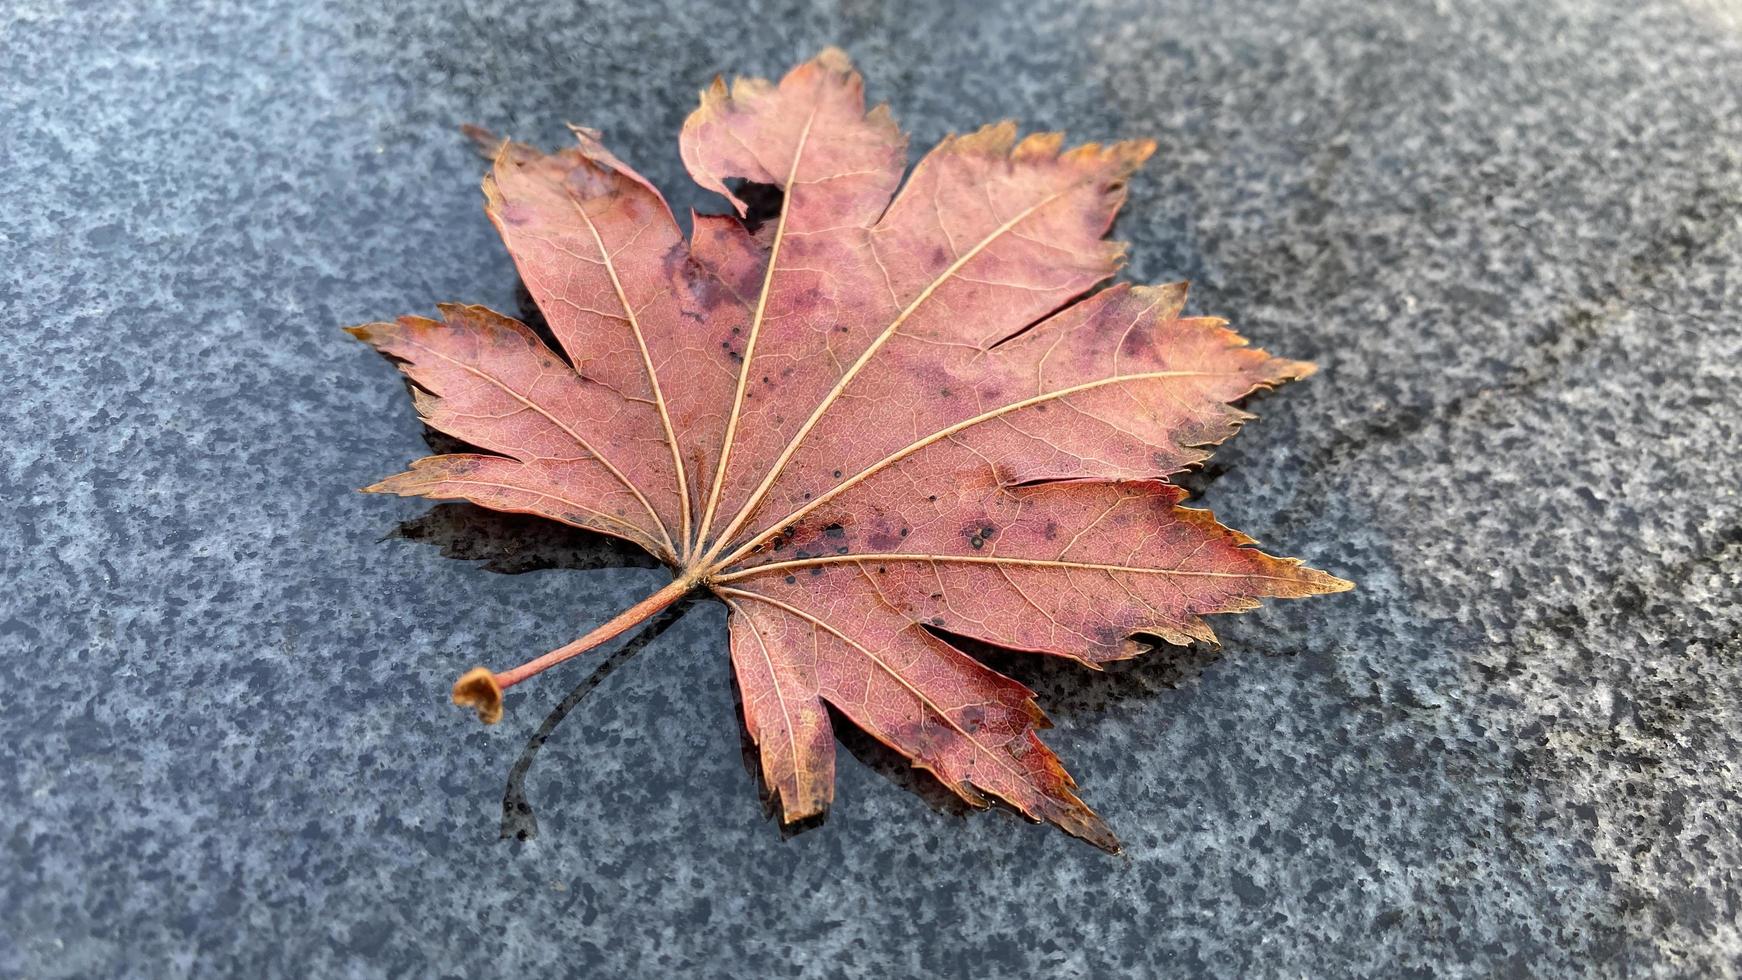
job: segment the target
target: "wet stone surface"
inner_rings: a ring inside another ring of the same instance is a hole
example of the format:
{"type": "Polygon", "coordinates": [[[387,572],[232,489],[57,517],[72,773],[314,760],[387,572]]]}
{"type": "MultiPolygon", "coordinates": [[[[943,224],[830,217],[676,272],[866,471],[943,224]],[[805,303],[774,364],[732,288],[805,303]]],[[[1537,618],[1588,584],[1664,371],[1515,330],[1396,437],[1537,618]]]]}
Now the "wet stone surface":
{"type": "Polygon", "coordinates": [[[1738,901],[1742,587],[1742,340],[1733,288],[1742,248],[1742,19],[1719,3],[1108,3],[601,5],[436,2],[401,11],[346,3],[22,3],[1,10],[0,429],[0,671],[9,699],[0,717],[0,975],[631,976],[1694,975],[1742,970],[1738,901]],[[353,493],[422,451],[419,427],[392,369],[337,328],[457,300],[515,309],[515,275],[479,208],[480,161],[454,127],[470,121],[554,145],[568,119],[598,127],[681,206],[705,202],[683,177],[674,134],[714,71],[773,73],[830,41],[847,47],[920,145],[1005,115],[1088,139],[1150,135],[1162,142],[1121,221],[1135,281],[1193,280],[1192,310],[1226,315],[1253,340],[1324,371],[1255,404],[1261,417],[1194,482],[1228,523],[1359,584],[1359,591],[1221,620],[1223,650],[1168,651],[1105,673],[999,655],[1058,722],[1049,738],[1128,846],[1118,859],[1006,813],[971,813],[850,730],[828,822],[787,837],[764,814],[742,754],[720,606],[702,600],[596,661],[526,685],[492,731],[443,703],[456,671],[556,647],[659,586],[666,574],[584,539],[470,511],[353,493]]]}

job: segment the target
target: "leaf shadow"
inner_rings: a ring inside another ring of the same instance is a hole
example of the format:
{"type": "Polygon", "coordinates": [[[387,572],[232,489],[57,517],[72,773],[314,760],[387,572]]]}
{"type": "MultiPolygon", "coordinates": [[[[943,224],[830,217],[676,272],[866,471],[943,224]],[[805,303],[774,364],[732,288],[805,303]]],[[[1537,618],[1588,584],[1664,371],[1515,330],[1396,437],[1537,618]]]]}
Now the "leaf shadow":
{"type": "Polygon", "coordinates": [[[729,178],[726,182],[728,189],[745,205],[746,211],[738,220],[750,234],[755,235],[764,224],[777,218],[784,204],[784,191],[777,185],[752,181],[742,178],[729,178]]]}
{"type": "Polygon", "coordinates": [[[523,280],[516,277],[515,292],[518,319],[525,325],[553,352],[572,368],[574,364],[567,351],[554,334],[545,315],[523,280]]]}
{"type": "Polygon", "coordinates": [[[482,562],[485,570],[501,574],[516,574],[551,569],[588,570],[609,567],[658,568],[661,564],[639,547],[608,536],[564,525],[541,517],[497,512],[469,503],[440,503],[416,518],[401,522],[388,536],[434,545],[445,558],[482,562]]]}
{"type": "Polygon", "coordinates": [[[1211,643],[1171,644],[1154,637],[1138,637],[1154,647],[1132,659],[1110,663],[1098,671],[1068,658],[1007,649],[949,633],[946,639],[992,669],[1033,689],[1037,703],[1053,720],[1100,714],[1130,699],[1148,699],[1189,684],[1226,655],[1225,649],[1211,643]]]}
{"type": "Polygon", "coordinates": [[[503,795],[499,839],[521,841],[530,840],[538,835],[537,817],[525,792],[526,778],[541,749],[555,731],[579,705],[615,671],[629,661],[679,619],[694,603],[694,596],[678,601],[644,625],[578,684],[547,714],[510,769],[503,795]]]}

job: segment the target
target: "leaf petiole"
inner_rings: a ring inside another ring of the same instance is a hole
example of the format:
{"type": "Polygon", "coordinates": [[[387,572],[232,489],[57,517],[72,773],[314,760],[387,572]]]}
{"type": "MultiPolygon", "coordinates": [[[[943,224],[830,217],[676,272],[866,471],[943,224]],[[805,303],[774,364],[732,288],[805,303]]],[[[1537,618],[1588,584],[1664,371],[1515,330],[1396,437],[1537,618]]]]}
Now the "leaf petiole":
{"type": "Polygon", "coordinates": [[[499,723],[503,713],[502,700],[503,691],[548,669],[604,643],[649,619],[687,595],[700,581],[700,575],[685,574],[575,641],[514,668],[498,673],[481,666],[470,670],[457,681],[451,691],[454,705],[475,708],[481,721],[487,724],[499,723]]]}

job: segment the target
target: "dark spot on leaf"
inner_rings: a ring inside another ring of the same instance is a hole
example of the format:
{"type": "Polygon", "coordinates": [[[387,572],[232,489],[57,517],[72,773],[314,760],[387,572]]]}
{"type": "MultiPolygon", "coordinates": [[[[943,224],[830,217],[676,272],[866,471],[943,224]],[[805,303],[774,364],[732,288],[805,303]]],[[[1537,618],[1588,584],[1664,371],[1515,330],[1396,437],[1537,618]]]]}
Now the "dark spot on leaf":
{"type": "Polygon", "coordinates": [[[790,574],[785,576],[785,580],[786,584],[795,584],[797,580],[795,575],[790,574]]]}

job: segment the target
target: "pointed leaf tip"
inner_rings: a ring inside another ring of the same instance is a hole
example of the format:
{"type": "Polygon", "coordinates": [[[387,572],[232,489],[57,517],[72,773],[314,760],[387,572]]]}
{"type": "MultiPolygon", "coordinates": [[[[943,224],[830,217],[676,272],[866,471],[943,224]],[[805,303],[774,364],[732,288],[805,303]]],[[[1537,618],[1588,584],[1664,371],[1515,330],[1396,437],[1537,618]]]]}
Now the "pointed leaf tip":
{"type": "Polygon", "coordinates": [[[459,126],[460,132],[471,142],[474,150],[484,159],[493,160],[508,141],[488,128],[470,123],[464,123],[459,126]]]}
{"type": "Polygon", "coordinates": [[[466,672],[454,685],[452,691],[452,701],[457,706],[474,708],[481,722],[490,725],[499,723],[503,715],[503,697],[501,687],[490,670],[479,667],[466,672]]]}
{"type": "Polygon", "coordinates": [[[1080,826],[1067,826],[1067,831],[1110,855],[1119,855],[1123,853],[1123,845],[1116,835],[1099,816],[1091,813],[1092,819],[1084,821],[1080,826]]]}

